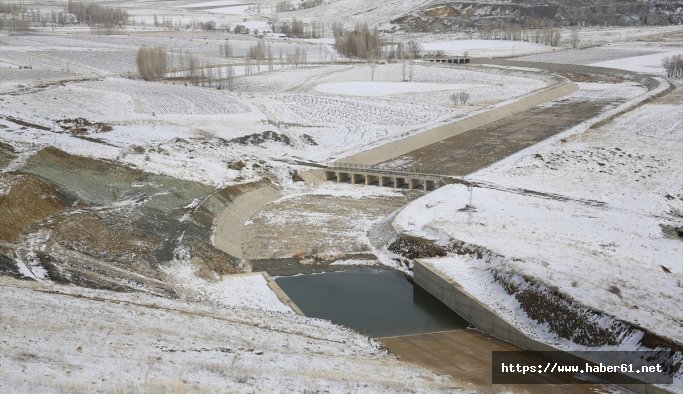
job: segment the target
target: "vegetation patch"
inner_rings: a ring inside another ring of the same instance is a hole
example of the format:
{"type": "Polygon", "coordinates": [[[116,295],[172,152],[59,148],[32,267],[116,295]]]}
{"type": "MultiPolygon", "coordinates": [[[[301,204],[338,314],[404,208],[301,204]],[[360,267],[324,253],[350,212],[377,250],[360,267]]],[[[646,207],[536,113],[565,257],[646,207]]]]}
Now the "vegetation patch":
{"type": "Polygon", "coordinates": [[[112,128],[109,124],[101,122],[92,122],[84,118],[66,118],[55,121],[63,131],[75,136],[79,136],[91,134],[95,134],[108,132],[112,130],[112,128]]]}
{"type": "Polygon", "coordinates": [[[0,216],[0,240],[14,243],[18,242],[32,224],[64,211],[70,204],[69,199],[52,184],[44,179],[34,175],[13,172],[0,174],[0,190],[4,189],[5,193],[0,193],[0,216]]]}
{"type": "Polygon", "coordinates": [[[546,325],[551,332],[561,337],[585,346],[618,345],[627,337],[635,331],[629,324],[619,322],[589,308],[578,305],[559,291],[548,288],[539,284],[528,278],[511,273],[492,270],[492,274],[496,282],[500,284],[507,293],[513,296],[520,304],[529,317],[540,324],[546,325]],[[611,322],[605,324],[606,319],[611,322]]]}
{"type": "Polygon", "coordinates": [[[265,132],[251,134],[229,140],[228,143],[236,143],[242,145],[259,145],[268,142],[273,142],[288,146],[293,146],[291,139],[287,135],[275,132],[276,131],[263,131],[265,132]]]}
{"type": "Polygon", "coordinates": [[[406,234],[400,234],[388,247],[389,250],[406,258],[412,260],[419,258],[438,257],[447,256],[447,249],[433,241],[419,237],[406,234]]]}

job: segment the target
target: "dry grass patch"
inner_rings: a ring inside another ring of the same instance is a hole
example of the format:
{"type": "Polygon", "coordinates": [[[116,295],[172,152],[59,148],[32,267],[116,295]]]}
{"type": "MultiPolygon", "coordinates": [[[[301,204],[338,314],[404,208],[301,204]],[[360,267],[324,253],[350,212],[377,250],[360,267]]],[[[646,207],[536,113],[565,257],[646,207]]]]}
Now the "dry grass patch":
{"type": "Polygon", "coordinates": [[[4,189],[6,193],[0,193],[0,234],[0,240],[14,243],[18,242],[31,225],[63,211],[69,206],[69,202],[52,184],[41,178],[33,175],[18,173],[5,173],[0,175],[0,190],[4,189]]]}

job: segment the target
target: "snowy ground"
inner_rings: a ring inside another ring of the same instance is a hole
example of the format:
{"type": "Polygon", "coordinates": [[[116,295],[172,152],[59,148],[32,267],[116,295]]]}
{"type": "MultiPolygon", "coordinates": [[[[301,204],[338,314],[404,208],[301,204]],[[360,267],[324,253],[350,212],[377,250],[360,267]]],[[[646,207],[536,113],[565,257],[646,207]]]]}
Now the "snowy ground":
{"type": "Polygon", "coordinates": [[[230,275],[224,275],[219,278],[211,278],[207,280],[200,278],[201,274],[186,262],[180,262],[163,270],[169,277],[168,282],[173,283],[183,299],[210,305],[238,308],[247,306],[251,308],[284,313],[292,313],[291,308],[285,305],[268,286],[267,280],[261,273],[230,275]]]}
{"type": "MultiPolygon", "coordinates": [[[[467,179],[483,183],[471,192],[463,185],[446,186],[412,203],[396,217],[395,225],[402,230],[436,239],[452,238],[484,247],[505,258],[490,264],[485,261],[454,256],[440,263],[442,268],[448,264],[459,264],[456,277],[484,302],[513,322],[520,320],[517,304],[499,292],[490,290],[492,278],[485,270],[493,265],[529,276],[556,289],[585,305],[638,325],[679,343],[683,342],[683,312],[674,306],[683,303],[683,241],[668,229],[683,225],[683,147],[681,94],[673,92],[671,97],[645,105],[597,129],[585,131],[578,128],[556,139],[535,146],[472,175],[467,179]],[[471,201],[473,209],[465,209],[471,201]]],[[[543,338],[554,343],[554,338],[543,338]]]]}
{"type": "MultiPolygon", "coordinates": [[[[134,49],[143,42],[168,44],[172,42],[179,48],[198,46],[195,52],[203,56],[214,57],[220,40],[206,41],[192,33],[187,36],[173,38],[154,33],[143,38],[139,35],[122,36],[42,35],[4,37],[10,50],[0,52],[0,61],[6,61],[7,67],[0,67],[0,74],[8,77],[0,83],[2,113],[56,132],[28,127],[0,118],[8,140],[55,146],[70,153],[116,160],[150,171],[216,185],[253,179],[262,176],[264,159],[272,172],[284,172],[282,161],[306,160],[325,161],[360,150],[372,142],[394,138],[428,129],[488,105],[525,94],[546,85],[548,77],[504,70],[482,72],[472,68],[458,69],[428,65],[385,64],[373,69],[364,65],[336,65],[280,69],[259,75],[236,78],[234,91],[203,87],[186,86],[180,82],[148,82],[122,77],[134,64],[134,49]],[[63,132],[54,122],[66,118],[82,118],[111,125],[112,131],[76,137],[63,132]],[[229,142],[233,138],[272,132],[286,136],[290,142],[267,141],[251,144],[229,142]],[[453,105],[449,95],[466,90],[471,96],[467,105],[453,105]],[[229,164],[239,160],[249,164],[241,171],[228,168],[229,164]],[[383,86],[382,95],[377,95],[376,86],[383,86]],[[413,82],[400,82],[411,74],[413,82]],[[259,164],[261,172],[254,170],[253,164],[259,164]],[[31,64],[33,69],[18,69],[31,64]]],[[[311,45],[311,52],[320,52],[318,45],[311,45]]],[[[245,39],[244,43],[251,45],[255,39],[245,39]]]]}
{"type": "Polygon", "coordinates": [[[358,23],[366,23],[371,26],[378,25],[388,25],[388,21],[397,17],[402,16],[430,2],[426,0],[387,0],[375,2],[370,2],[363,0],[334,0],[320,6],[314,7],[307,9],[278,14],[279,18],[284,19],[297,18],[308,21],[338,21],[343,23],[347,29],[351,29],[358,23]]]}
{"type": "Polygon", "coordinates": [[[622,42],[607,43],[600,46],[578,49],[570,49],[561,51],[523,56],[516,60],[522,60],[555,63],[588,65],[619,69],[659,76],[663,76],[664,70],[662,64],[664,58],[676,55],[683,55],[683,35],[679,33],[678,38],[663,41],[652,38],[651,40],[634,41],[626,43],[622,42]]]}
{"type": "Polygon", "coordinates": [[[320,257],[373,251],[367,233],[376,223],[417,196],[417,193],[408,193],[387,188],[374,187],[370,188],[357,185],[327,183],[319,185],[309,186],[298,183],[290,186],[284,191],[285,196],[267,205],[246,222],[242,245],[244,256],[250,259],[291,257],[300,254],[308,256],[320,255],[320,257]]]}
{"type": "Polygon", "coordinates": [[[423,49],[428,52],[443,51],[446,55],[480,57],[490,57],[517,56],[524,54],[533,54],[541,52],[551,51],[555,49],[545,45],[522,41],[498,40],[465,39],[460,40],[438,41],[430,41],[422,43],[423,49]]]}
{"type": "Polygon", "coordinates": [[[301,392],[307,389],[338,392],[388,392],[456,390],[452,382],[422,369],[399,362],[366,337],[328,322],[299,316],[292,313],[267,312],[251,309],[249,304],[237,307],[219,308],[139,294],[116,293],[14,280],[2,276],[0,280],[0,313],[2,320],[0,327],[0,391],[56,393],[67,392],[301,392]]]}

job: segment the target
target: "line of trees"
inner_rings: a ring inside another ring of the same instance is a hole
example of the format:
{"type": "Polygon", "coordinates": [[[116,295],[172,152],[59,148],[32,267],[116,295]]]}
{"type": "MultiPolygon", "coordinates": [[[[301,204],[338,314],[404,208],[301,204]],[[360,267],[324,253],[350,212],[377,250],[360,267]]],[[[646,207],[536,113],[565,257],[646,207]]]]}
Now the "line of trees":
{"type": "Polygon", "coordinates": [[[87,25],[99,24],[115,26],[122,26],[128,21],[128,13],[124,10],[120,8],[105,6],[96,3],[76,1],[69,0],[68,5],[68,12],[77,16],[79,22],[89,24],[87,25]]]}
{"type": "Polygon", "coordinates": [[[31,25],[29,21],[23,19],[11,18],[0,18],[0,30],[5,30],[11,35],[19,35],[27,33],[31,31],[31,25]]]}
{"type": "Polygon", "coordinates": [[[561,32],[559,29],[551,28],[545,28],[525,29],[518,27],[511,26],[493,29],[488,26],[483,26],[480,30],[480,37],[483,39],[510,40],[515,41],[524,41],[538,43],[555,47],[559,46],[561,38],[561,32]]]}
{"type": "Polygon", "coordinates": [[[354,57],[371,60],[375,60],[380,58],[382,54],[382,41],[379,33],[376,28],[371,31],[366,23],[362,24],[357,24],[352,31],[345,30],[336,22],[333,26],[333,33],[335,41],[334,47],[338,52],[347,57],[354,57]]]}
{"type": "MultiPolygon", "coordinates": [[[[140,47],[137,53],[136,59],[139,77],[147,81],[157,81],[168,77],[182,80],[192,85],[199,86],[233,89],[235,85],[235,65],[213,65],[195,55],[188,52],[180,51],[169,52],[164,47],[140,47]]],[[[307,64],[307,50],[302,47],[296,47],[285,54],[281,49],[277,58],[274,56],[271,46],[261,39],[251,46],[243,58],[245,62],[239,66],[243,67],[244,75],[254,75],[264,71],[261,66],[266,65],[268,71],[274,71],[276,59],[282,70],[287,66],[298,67],[307,64]]],[[[225,54],[226,47],[224,43],[220,49],[225,54]]],[[[232,50],[228,43],[228,51],[232,50]]]]}
{"type": "Polygon", "coordinates": [[[25,11],[25,8],[22,2],[17,2],[11,1],[13,2],[4,2],[0,3],[0,13],[13,14],[19,14],[25,11]]]}
{"type": "Polygon", "coordinates": [[[278,22],[276,18],[275,18],[272,23],[273,32],[284,34],[289,37],[300,38],[320,38],[324,37],[324,24],[321,22],[312,22],[309,24],[304,23],[304,21],[294,18],[290,21],[278,22]]]}
{"type": "MultiPolygon", "coordinates": [[[[282,12],[287,12],[292,11],[298,8],[291,1],[287,0],[283,0],[275,3],[275,12],[279,13],[282,12]]],[[[301,9],[307,9],[322,5],[324,0],[303,0],[300,4],[301,9]]]]}

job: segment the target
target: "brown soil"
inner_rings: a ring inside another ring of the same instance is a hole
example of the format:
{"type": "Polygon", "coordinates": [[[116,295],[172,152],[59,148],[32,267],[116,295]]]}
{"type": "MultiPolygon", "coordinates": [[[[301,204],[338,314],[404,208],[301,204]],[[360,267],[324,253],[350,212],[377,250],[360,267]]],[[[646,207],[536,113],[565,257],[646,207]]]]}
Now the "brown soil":
{"type": "Polygon", "coordinates": [[[69,205],[68,199],[50,183],[39,177],[32,175],[20,173],[1,173],[0,178],[0,184],[11,182],[12,186],[7,194],[0,195],[0,235],[0,239],[12,243],[18,242],[32,224],[59,213],[66,209],[69,205]]]}
{"type": "Polygon", "coordinates": [[[17,158],[17,155],[14,148],[9,144],[0,141],[0,169],[4,168],[17,158]]]}
{"type": "Polygon", "coordinates": [[[149,233],[143,233],[129,227],[123,222],[111,220],[111,218],[102,215],[96,213],[81,213],[70,215],[54,224],[51,239],[68,249],[84,253],[93,257],[112,260],[136,260],[141,262],[153,260],[155,252],[163,240],[149,233]]]}
{"type": "Polygon", "coordinates": [[[242,241],[242,248],[245,258],[254,259],[265,259],[279,257],[291,257],[295,255],[310,256],[325,254],[331,251],[343,253],[356,253],[369,251],[371,247],[358,237],[364,226],[369,228],[372,224],[421,194],[417,192],[412,192],[393,197],[378,197],[358,198],[320,195],[302,195],[273,202],[251,218],[251,224],[245,226],[242,241]]]}
{"type": "Polygon", "coordinates": [[[388,246],[388,250],[412,260],[411,259],[437,257],[446,256],[447,250],[433,241],[405,234],[402,234],[388,246]]]}
{"type": "Polygon", "coordinates": [[[190,253],[192,257],[192,262],[198,269],[197,276],[206,280],[212,280],[220,278],[220,275],[226,275],[240,273],[249,271],[249,265],[247,264],[241,268],[235,268],[229,255],[204,242],[193,239],[188,241],[190,253]]]}
{"type": "Polygon", "coordinates": [[[511,116],[419,149],[380,164],[380,166],[392,167],[392,162],[408,163],[410,167],[426,172],[448,174],[454,176],[466,175],[496,162],[518,151],[544,140],[596,115],[612,102],[562,100],[549,107],[541,106],[511,116]]]}

